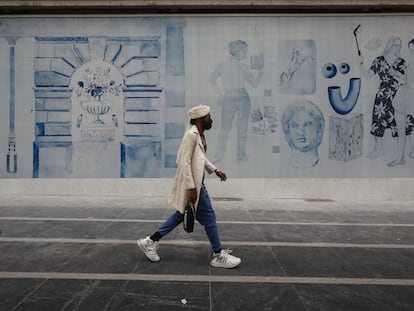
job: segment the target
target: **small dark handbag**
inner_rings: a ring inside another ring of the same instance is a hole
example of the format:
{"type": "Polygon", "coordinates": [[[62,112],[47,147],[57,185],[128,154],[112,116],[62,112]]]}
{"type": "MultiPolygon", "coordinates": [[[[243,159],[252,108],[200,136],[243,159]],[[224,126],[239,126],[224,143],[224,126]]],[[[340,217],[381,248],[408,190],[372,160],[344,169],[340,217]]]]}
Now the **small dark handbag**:
{"type": "Polygon", "coordinates": [[[184,214],[183,227],[185,231],[189,233],[193,232],[194,228],[195,214],[195,208],[193,203],[189,201],[186,205],[185,207],[184,214]]]}

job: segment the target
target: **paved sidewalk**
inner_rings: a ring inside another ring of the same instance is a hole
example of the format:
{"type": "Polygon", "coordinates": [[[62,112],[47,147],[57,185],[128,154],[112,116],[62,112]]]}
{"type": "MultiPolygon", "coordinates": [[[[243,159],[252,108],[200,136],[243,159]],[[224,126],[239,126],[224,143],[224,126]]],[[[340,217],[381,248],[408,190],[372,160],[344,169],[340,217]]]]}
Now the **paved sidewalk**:
{"type": "Polygon", "coordinates": [[[364,310],[414,311],[414,202],[399,201],[373,202],[364,201],[352,202],[317,201],[274,199],[213,198],[223,244],[243,259],[239,267],[229,270],[209,267],[211,255],[208,241],[201,226],[197,224],[194,233],[188,234],[179,227],[161,241],[159,263],[150,263],[136,246],[136,239],[154,231],[173,211],[166,206],[166,198],[31,196],[3,196],[0,201],[0,310],[215,310],[304,310],[308,311],[364,310]]]}

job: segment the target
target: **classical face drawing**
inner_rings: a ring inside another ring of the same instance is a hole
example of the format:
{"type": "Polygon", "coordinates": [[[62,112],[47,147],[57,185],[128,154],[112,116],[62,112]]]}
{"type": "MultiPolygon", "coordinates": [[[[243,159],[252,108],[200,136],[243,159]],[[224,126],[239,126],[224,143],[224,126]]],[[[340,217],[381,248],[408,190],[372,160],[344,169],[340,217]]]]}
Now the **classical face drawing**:
{"type": "Polygon", "coordinates": [[[300,168],[313,167],[319,160],[318,148],[322,141],[324,126],[324,118],[318,106],[309,101],[301,101],[290,104],[286,107],[282,116],[282,125],[286,140],[291,149],[292,153],[290,159],[292,165],[300,168]]]}
{"type": "Polygon", "coordinates": [[[289,123],[289,133],[291,142],[291,146],[302,152],[308,151],[316,147],[317,137],[317,128],[314,119],[308,113],[303,110],[300,110],[294,113],[289,123]]]}

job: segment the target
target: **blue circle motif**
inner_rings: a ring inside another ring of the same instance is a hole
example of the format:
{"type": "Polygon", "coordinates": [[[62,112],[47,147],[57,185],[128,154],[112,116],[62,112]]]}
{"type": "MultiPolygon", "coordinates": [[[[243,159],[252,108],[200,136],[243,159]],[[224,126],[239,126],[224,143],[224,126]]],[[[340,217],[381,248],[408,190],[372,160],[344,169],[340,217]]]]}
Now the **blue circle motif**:
{"type": "Polygon", "coordinates": [[[339,72],[340,70],[341,74],[346,74],[350,71],[350,67],[349,64],[345,63],[341,63],[339,67],[339,72]]]}
{"type": "Polygon", "coordinates": [[[322,69],[322,73],[325,77],[329,79],[334,77],[336,75],[337,71],[337,70],[336,66],[332,63],[328,63],[324,65],[322,69]]]}

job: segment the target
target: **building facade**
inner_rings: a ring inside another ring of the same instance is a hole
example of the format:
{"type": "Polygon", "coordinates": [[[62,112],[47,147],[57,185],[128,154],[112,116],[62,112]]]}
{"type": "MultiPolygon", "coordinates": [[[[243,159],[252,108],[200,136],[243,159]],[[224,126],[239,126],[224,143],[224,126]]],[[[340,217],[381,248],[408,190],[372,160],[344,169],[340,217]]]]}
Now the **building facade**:
{"type": "Polygon", "coordinates": [[[397,1],[390,5],[374,5],[376,1],[341,1],[297,2],[294,6],[284,1],[258,1],[248,4],[241,1],[210,1],[202,6],[192,1],[124,1],[118,3],[101,1],[42,1],[28,5],[21,1],[0,1],[3,14],[0,18],[0,62],[1,96],[0,174],[3,193],[26,193],[28,185],[33,193],[50,194],[58,193],[73,194],[101,194],[110,192],[116,195],[167,195],[176,166],[175,157],[182,136],[188,123],[186,111],[195,105],[208,104],[212,107],[213,128],[208,134],[208,157],[227,172],[234,184],[224,186],[211,181],[219,195],[321,198],[342,199],[352,194],[357,198],[413,199],[410,189],[414,175],[414,105],[411,94],[414,89],[414,35],[411,31],[414,21],[409,1],[397,1]]]}

